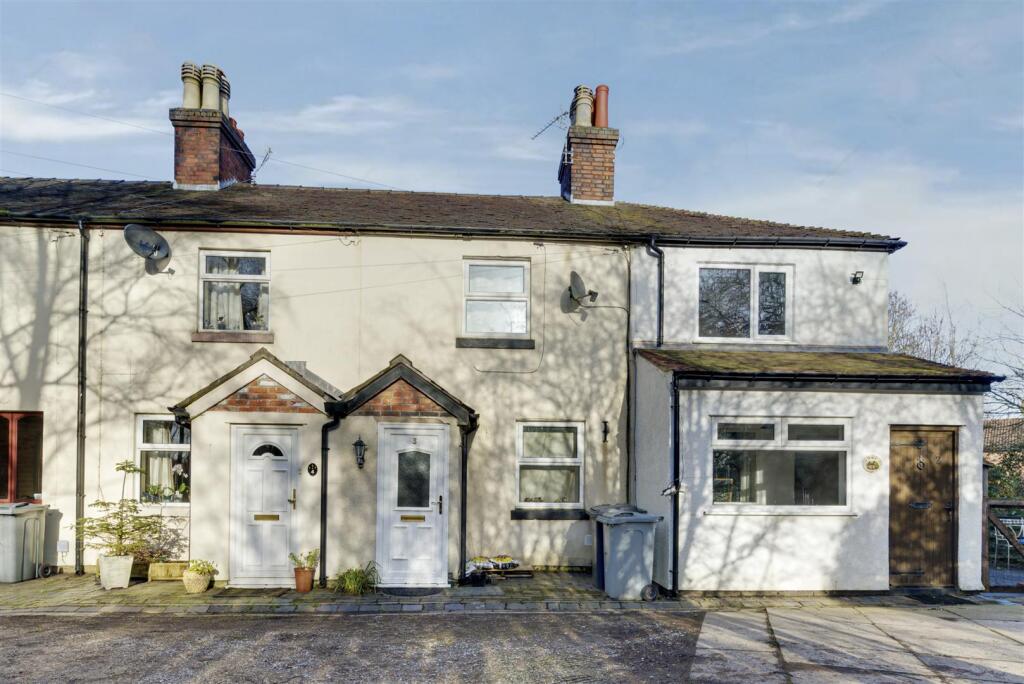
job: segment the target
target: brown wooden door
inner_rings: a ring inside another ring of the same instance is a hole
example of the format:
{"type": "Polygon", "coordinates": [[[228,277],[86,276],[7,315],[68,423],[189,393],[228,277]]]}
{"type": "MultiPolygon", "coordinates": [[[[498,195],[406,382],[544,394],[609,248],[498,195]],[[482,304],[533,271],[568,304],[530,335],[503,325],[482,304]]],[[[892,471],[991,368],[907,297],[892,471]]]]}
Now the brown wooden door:
{"type": "Polygon", "coordinates": [[[890,583],[893,587],[927,586],[932,588],[955,585],[956,495],[956,431],[951,429],[895,428],[891,430],[890,453],[890,527],[889,531],[890,583]]]}

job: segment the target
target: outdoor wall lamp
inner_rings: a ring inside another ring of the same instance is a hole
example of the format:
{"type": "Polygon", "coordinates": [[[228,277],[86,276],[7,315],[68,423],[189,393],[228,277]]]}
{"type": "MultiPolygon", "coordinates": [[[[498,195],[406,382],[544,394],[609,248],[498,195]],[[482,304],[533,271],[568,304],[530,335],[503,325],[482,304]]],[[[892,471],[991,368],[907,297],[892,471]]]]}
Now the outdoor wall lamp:
{"type": "Polygon", "coordinates": [[[861,283],[863,279],[864,272],[859,270],[852,273],[851,276],[850,281],[853,285],[857,285],[861,283]]]}
{"type": "Polygon", "coordinates": [[[363,469],[365,462],[366,445],[361,438],[360,435],[353,444],[356,463],[358,468],[363,469]]]}

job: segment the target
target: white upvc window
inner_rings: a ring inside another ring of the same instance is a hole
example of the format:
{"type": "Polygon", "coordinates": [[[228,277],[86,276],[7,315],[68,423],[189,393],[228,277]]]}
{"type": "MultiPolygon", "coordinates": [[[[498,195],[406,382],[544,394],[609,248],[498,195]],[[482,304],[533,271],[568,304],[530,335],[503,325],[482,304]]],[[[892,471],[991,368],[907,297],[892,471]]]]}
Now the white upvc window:
{"type": "Polygon", "coordinates": [[[850,510],[851,418],[752,417],[712,417],[712,445],[713,511],[744,513],[797,513],[846,512],[850,510]]]}
{"type": "Polygon", "coordinates": [[[530,316],[530,262],[526,260],[498,259],[469,259],[464,262],[464,282],[463,335],[470,337],[528,337],[530,316]]]}
{"type": "Polygon", "coordinates": [[[584,498],[584,423],[580,422],[518,422],[516,428],[516,499],[518,508],[582,509],[584,498]]]}
{"type": "Polygon", "coordinates": [[[766,342],[787,342],[793,339],[793,293],[794,270],[792,265],[746,264],[729,264],[707,263],[698,267],[698,310],[696,338],[701,341],[728,342],[751,340],[766,342]]]}
{"type": "Polygon", "coordinates": [[[140,469],[138,477],[138,499],[144,503],[168,505],[189,503],[191,491],[190,452],[190,428],[177,423],[171,414],[143,414],[136,416],[136,427],[135,442],[136,462],[140,469]]]}
{"type": "Polygon", "coordinates": [[[199,330],[234,332],[257,331],[262,332],[269,331],[270,293],[270,283],[271,277],[269,252],[201,250],[199,256],[199,330]]]}

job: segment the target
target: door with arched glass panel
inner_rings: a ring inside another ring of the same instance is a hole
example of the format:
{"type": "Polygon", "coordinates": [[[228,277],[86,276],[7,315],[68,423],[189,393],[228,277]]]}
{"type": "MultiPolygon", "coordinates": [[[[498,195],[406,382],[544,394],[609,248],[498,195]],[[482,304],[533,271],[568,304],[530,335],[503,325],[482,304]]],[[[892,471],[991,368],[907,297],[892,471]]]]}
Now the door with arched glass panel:
{"type": "Polygon", "coordinates": [[[294,473],[296,434],[295,429],[236,426],[233,430],[233,465],[231,549],[231,567],[230,584],[237,586],[290,586],[293,580],[289,557],[291,550],[291,521],[295,506],[294,473]]]}
{"type": "Polygon", "coordinates": [[[447,517],[450,504],[447,491],[448,425],[380,425],[378,437],[380,456],[378,464],[378,533],[376,555],[383,586],[447,586],[447,517]]]}

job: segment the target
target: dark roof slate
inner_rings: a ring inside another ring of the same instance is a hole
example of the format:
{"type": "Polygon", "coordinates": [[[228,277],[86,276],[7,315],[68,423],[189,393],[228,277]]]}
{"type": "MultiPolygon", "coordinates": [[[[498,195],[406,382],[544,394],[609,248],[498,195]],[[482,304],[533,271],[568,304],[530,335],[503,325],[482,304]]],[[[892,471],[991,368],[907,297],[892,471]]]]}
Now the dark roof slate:
{"type": "Polygon", "coordinates": [[[1004,418],[1002,419],[989,419],[984,421],[984,450],[985,454],[994,453],[1002,453],[1024,451],[1024,418],[1004,418]]]}
{"type": "Polygon", "coordinates": [[[883,379],[989,383],[1003,380],[998,376],[987,372],[953,367],[901,354],[874,352],[760,351],[676,350],[640,350],[640,355],[662,370],[678,372],[683,375],[726,378],[759,376],[768,378],[847,379],[879,380],[883,379]]]}
{"type": "Polygon", "coordinates": [[[8,178],[0,177],[0,220],[70,220],[86,217],[93,223],[143,222],[169,226],[275,227],[346,230],[357,232],[414,233],[626,242],[646,241],[652,235],[669,244],[743,244],[805,246],[894,251],[906,244],[897,238],[866,232],[807,227],[623,202],[610,206],[571,204],[558,197],[482,195],[237,184],[219,191],[176,191],[169,182],[8,178]]]}

